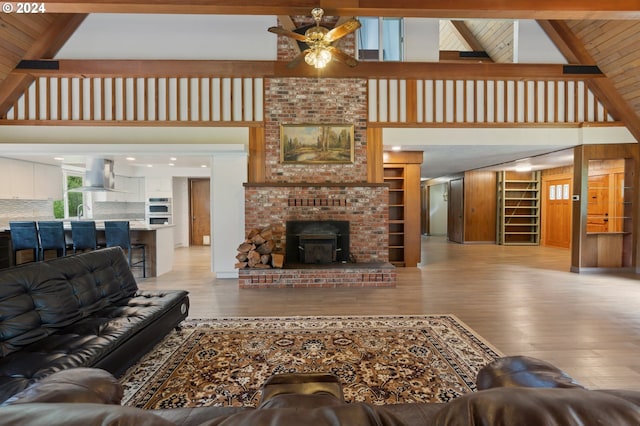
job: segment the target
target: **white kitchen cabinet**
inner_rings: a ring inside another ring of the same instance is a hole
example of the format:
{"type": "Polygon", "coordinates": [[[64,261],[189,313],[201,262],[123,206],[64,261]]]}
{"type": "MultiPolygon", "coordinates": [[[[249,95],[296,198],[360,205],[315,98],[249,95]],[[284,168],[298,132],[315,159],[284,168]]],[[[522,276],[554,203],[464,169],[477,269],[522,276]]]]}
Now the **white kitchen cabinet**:
{"type": "Polygon", "coordinates": [[[125,176],[116,175],[114,181],[114,186],[115,192],[106,192],[106,201],[119,202],[127,202],[128,180],[129,178],[125,176]]]}
{"type": "Polygon", "coordinates": [[[172,198],[172,177],[145,177],[145,199],[154,198],[172,198]]]}
{"type": "Polygon", "coordinates": [[[144,198],[141,192],[143,178],[117,175],[116,174],[114,182],[115,191],[106,193],[106,201],[121,202],[144,202],[144,198]]]}
{"type": "Polygon", "coordinates": [[[33,174],[34,198],[40,200],[59,200],[63,199],[63,176],[61,167],[57,166],[34,163],[33,174]]]}
{"type": "Polygon", "coordinates": [[[129,192],[129,198],[128,196],[130,202],[145,202],[144,191],[144,178],[138,177],[130,177],[129,184],[130,191],[129,192]]]}
{"type": "Polygon", "coordinates": [[[34,199],[34,163],[16,160],[2,158],[0,164],[1,175],[0,192],[0,198],[7,199],[34,199]]]}
{"type": "Polygon", "coordinates": [[[5,158],[0,158],[0,199],[4,199],[13,198],[12,194],[11,179],[12,181],[11,170],[11,165],[9,164],[13,161],[5,158]]]}

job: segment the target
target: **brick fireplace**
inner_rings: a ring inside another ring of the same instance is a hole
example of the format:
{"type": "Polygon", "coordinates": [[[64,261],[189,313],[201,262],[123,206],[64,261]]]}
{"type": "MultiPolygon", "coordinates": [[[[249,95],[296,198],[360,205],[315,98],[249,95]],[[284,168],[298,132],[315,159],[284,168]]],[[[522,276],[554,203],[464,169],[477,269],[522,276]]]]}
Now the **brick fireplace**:
{"type": "MultiPolygon", "coordinates": [[[[264,135],[264,182],[245,183],[245,230],[269,226],[284,233],[288,223],[306,221],[324,221],[347,222],[349,231],[348,258],[326,264],[305,264],[296,259],[294,267],[286,264],[291,260],[285,258],[285,269],[239,269],[240,288],[267,287],[395,286],[396,278],[395,268],[388,262],[389,226],[388,211],[389,188],[384,184],[367,182],[367,152],[366,127],[368,114],[367,101],[367,80],[354,78],[265,78],[264,89],[265,130],[264,135]],[[354,162],[346,164],[293,164],[280,161],[280,132],[282,124],[345,124],[354,126],[354,162]]],[[[279,58],[285,60],[296,55],[285,50],[290,47],[280,39],[279,58]]]]}

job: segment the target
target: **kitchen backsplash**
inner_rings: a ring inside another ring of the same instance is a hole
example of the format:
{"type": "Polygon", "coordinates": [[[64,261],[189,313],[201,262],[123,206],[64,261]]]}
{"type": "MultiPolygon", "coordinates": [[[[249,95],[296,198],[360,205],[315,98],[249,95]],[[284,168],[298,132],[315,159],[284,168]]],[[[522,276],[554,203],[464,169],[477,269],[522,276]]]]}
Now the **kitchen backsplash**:
{"type": "MultiPolygon", "coordinates": [[[[53,200],[18,200],[14,199],[6,200],[0,199],[0,224],[4,224],[14,220],[50,220],[54,219],[53,210],[53,200]]],[[[119,219],[140,220],[145,220],[145,202],[94,202],[93,207],[90,213],[93,218],[99,220],[119,219]]]]}
{"type": "Polygon", "coordinates": [[[54,219],[53,208],[53,200],[18,200],[14,199],[6,200],[0,199],[0,222],[5,223],[11,220],[40,220],[54,219]]]}
{"type": "Polygon", "coordinates": [[[145,202],[93,202],[93,218],[101,220],[118,219],[143,220],[145,219],[145,202]]]}

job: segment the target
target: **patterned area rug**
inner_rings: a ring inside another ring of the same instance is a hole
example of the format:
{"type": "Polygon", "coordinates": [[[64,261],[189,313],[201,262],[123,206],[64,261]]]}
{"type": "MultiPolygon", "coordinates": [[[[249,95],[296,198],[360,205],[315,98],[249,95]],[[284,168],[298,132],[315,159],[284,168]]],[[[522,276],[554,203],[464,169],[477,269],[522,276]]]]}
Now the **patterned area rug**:
{"type": "Polygon", "coordinates": [[[181,330],[170,334],[152,351],[121,378],[125,390],[124,405],[150,409],[205,406],[257,406],[260,400],[262,383],[271,375],[288,372],[332,372],[341,378],[346,401],[379,404],[407,402],[445,402],[475,389],[475,379],[479,369],[501,354],[452,315],[426,316],[239,318],[185,321],[181,330]]]}

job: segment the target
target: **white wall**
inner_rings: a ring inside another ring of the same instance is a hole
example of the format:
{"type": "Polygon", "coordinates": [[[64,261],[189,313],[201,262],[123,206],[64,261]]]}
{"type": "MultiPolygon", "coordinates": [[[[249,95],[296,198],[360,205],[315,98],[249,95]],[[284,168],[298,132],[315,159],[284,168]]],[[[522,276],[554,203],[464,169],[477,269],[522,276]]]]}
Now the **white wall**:
{"type": "Polygon", "coordinates": [[[516,34],[514,34],[514,63],[559,63],[566,64],[567,62],[564,57],[537,22],[533,20],[520,20],[515,27],[516,34]]]}
{"type": "Polygon", "coordinates": [[[55,59],[184,59],[205,60],[209,59],[230,60],[275,60],[277,56],[277,36],[267,32],[268,27],[277,25],[276,16],[256,16],[149,14],[90,14],[58,53],[55,59]]]}
{"type": "Polygon", "coordinates": [[[439,61],[439,19],[417,18],[404,18],[404,30],[405,36],[404,40],[405,48],[405,61],[409,62],[413,61],[418,62],[427,62],[431,61],[435,62],[439,61]]]}
{"type": "Polygon", "coordinates": [[[189,247],[189,198],[188,177],[173,177],[173,224],[175,225],[174,232],[174,241],[176,247],[189,247]]]}
{"type": "Polygon", "coordinates": [[[438,236],[447,235],[447,202],[445,199],[445,194],[447,194],[448,183],[440,183],[442,184],[431,185],[429,188],[429,227],[428,234],[438,236]]]}
{"type": "Polygon", "coordinates": [[[211,212],[212,248],[212,269],[216,274],[217,278],[238,278],[238,271],[235,267],[237,253],[236,248],[243,241],[245,234],[244,230],[245,222],[245,190],[243,183],[247,181],[247,153],[221,153],[213,156],[212,160],[211,187],[211,193],[212,207],[211,212]]]}

